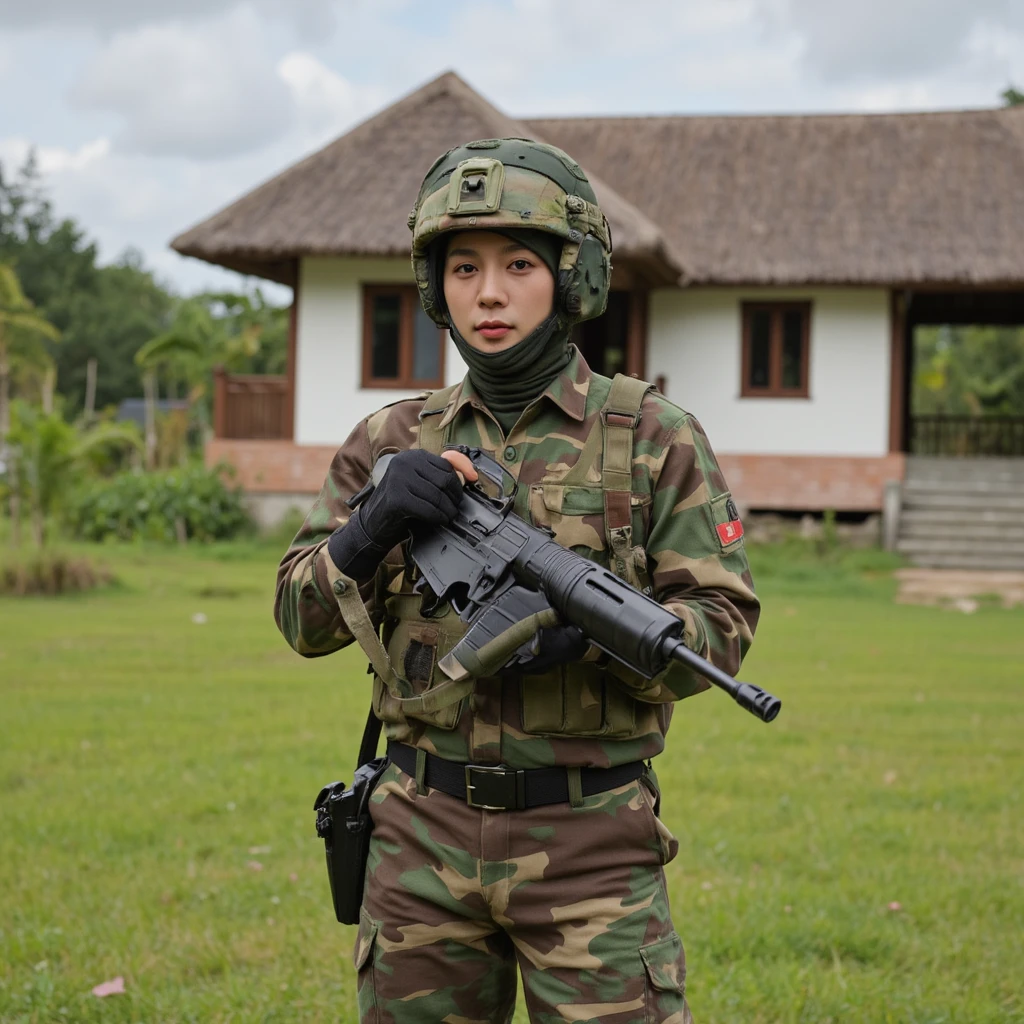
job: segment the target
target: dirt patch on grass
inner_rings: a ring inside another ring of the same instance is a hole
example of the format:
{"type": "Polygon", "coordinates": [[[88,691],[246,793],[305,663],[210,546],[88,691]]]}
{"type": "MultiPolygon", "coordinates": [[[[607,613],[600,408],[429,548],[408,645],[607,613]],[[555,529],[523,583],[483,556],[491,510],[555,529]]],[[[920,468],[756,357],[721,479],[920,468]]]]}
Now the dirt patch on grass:
{"type": "Polygon", "coordinates": [[[994,603],[1006,608],[1024,605],[1024,573],[1004,571],[959,570],[916,568],[899,569],[895,574],[899,587],[896,600],[900,603],[950,606],[967,613],[973,612],[983,603],[994,603]]]}

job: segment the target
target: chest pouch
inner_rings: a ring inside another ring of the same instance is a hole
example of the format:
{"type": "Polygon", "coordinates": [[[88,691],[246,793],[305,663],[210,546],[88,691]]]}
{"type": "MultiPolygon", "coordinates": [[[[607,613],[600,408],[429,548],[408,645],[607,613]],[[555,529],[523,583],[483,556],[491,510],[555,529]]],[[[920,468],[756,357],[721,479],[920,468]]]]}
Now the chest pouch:
{"type": "MultiPolygon", "coordinates": [[[[551,530],[554,540],[606,566],[622,579],[651,596],[645,548],[645,514],[650,508],[650,495],[632,493],[632,466],[634,435],[644,397],[652,384],[617,374],[597,423],[590,433],[575,464],[559,482],[534,484],[530,490],[530,517],[535,525],[551,530]]],[[[534,735],[596,737],[630,739],[657,731],[656,708],[636,700],[597,663],[583,661],[562,666],[542,675],[521,677],[523,729],[534,735]]]]}

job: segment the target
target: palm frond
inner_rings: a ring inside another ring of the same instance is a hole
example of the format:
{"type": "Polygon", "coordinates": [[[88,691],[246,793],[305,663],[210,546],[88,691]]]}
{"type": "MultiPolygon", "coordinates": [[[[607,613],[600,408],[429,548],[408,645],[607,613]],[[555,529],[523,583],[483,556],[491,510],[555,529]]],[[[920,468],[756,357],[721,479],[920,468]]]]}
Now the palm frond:
{"type": "Polygon", "coordinates": [[[206,350],[202,342],[195,338],[175,331],[171,331],[155,337],[143,345],[135,354],[134,361],[141,368],[151,368],[166,360],[182,355],[203,356],[206,350]]]}
{"type": "Polygon", "coordinates": [[[138,428],[135,424],[125,423],[113,423],[105,422],[97,425],[80,436],[74,448],[74,457],[80,457],[102,446],[120,444],[126,444],[140,452],[144,451],[144,441],[138,428]]]}
{"type": "Polygon", "coordinates": [[[35,335],[44,337],[52,341],[60,341],[61,333],[59,329],[41,316],[31,311],[10,311],[0,308],[0,328],[11,335],[35,335]]]}
{"type": "Polygon", "coordinates": [[[8,263],[0,263],[0,309],[18,310],[29,309],[33,306],[25,294],[13,266],[8,263]]]}

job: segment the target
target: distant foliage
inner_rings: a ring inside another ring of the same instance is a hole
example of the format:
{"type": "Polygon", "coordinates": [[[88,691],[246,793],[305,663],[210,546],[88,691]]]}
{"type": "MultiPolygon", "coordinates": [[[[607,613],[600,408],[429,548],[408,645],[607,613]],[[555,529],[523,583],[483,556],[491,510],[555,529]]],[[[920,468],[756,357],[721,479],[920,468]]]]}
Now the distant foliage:
{"type": "Polygon", "coordinates": [[[1015,86],[1011,85],[1001,93],[1001,97],[1005,106],[1011,107],[1024,105],[1024,92],[1018,89],[1015,86]]]}
{"type": "MultiPolygon", "coordinates": [[[[188,339],[194,351],[162,359],[158,371],[160,396],[188,399],[201,426],[210,421],[213,367],[221,363],[234,373],[285,373],[287,358],[288,311],[266,299],[257,286],[240,293],[213,292],[185,298],[175,295],[145,265],[141,253],[129,247],[112,264],[98,265],[98,248],[84,225],[55,211],[34,154],[13,169],[0,162],[0,262],[12,265],[34,310],[61,332],[61,343],[46,342],[44,352],[57,369],[56,390],[65,397],[64,410],[69,419],[83,411],[88,361],[97,362],[95,406],[98,411],[142,394],[142,382],[134,354],[152,339],[170,336],[188,339]]],[[[15,395],[32,398],[32,388],[14,379],[15,395]]]]}
{"type": "Polygon", "coordinates": [[[988,326],[918,327],[914,337],[914,372],[912,403],[912,411],[918,415],[938,414],[982,416],[987,415],[1024,415],[1024,328],[988,326]]]}
{"type": "Polygon", "coordinates": [[[191,539],[206,541],[232,538],[250,529],[251,522],[243,506],[241,489],[227,486],[219,469],[208,469],[196,465],[169,471],[145,473],[124,473],[112,479],[90,483],[78,494],[69,513],[69,523],[74,535],[90,541],[143,539],[170,542],[191,539]]]}

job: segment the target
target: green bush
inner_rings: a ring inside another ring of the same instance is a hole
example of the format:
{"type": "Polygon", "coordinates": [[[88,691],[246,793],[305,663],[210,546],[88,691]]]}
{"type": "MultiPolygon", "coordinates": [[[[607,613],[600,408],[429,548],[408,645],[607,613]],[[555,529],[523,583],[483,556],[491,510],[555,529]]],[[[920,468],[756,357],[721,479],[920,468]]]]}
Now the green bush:
{"type": "Polygon", "coordinates": [[[232,538],[251,529],[251,522],[243,506],[241,489],[227,486],[224,479],[225,466],[211,469],[196,465],[174,470],[145,473],[124,473],[110,480],[94,481],[81,490],[72,503],[68,518],[73,533],[84,540],[99,541],[107,539],[168,541],[192,539],[206,541],[232,538]]]}

